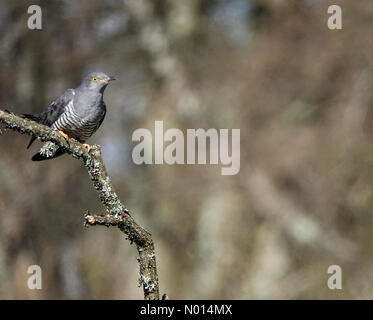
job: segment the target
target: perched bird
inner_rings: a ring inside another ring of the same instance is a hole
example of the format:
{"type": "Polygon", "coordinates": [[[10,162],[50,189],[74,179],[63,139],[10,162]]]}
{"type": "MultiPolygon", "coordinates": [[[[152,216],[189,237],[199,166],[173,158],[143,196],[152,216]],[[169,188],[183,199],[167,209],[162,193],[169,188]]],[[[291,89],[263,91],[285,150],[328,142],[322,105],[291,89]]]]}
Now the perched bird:
{"type": "MultiPolygon", "coordinates": [[[[23,117],[48,126],[55,130],[59,131],[66,139],[69,137],[74,138],[80,142],[85,143],[88,138],[92,136],[102,123],[105,117],[106,111],[106,106],[103,100],[103,94],[109,82],[116,79],[101,72],[93,72],[84,78],[81,84],[76,88],[67,90],[50,104],[47,109],[40,113],[36,114],[22,114],[23,117]]],[[[40,161],[54,158],[65,153],[63,149],[59,148],[52,157],[47,157],[39,152],[32,157],[32,161],[40,161]]],[[[32,137],[26,149],[28,149],[36,138],[32,137]]],[[[84,144],[84,145],[89,152],[91,146],[84,144]]]]}

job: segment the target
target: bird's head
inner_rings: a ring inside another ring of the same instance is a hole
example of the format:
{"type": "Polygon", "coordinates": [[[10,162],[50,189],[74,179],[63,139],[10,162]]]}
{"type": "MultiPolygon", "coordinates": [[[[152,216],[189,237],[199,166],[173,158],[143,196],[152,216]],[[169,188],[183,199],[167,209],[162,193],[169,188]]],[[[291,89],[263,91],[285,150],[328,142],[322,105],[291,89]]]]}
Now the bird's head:
{"type": "Polygon", "coordinates": [[[116,79],[112,76],[109,76],[104,73],[100,72],[92,72],[85,77],[83,81],[83,85],[88,88],[94,90],[100,91],[103,92],[103,91],[109,83],[111,81],[116,79]]]}

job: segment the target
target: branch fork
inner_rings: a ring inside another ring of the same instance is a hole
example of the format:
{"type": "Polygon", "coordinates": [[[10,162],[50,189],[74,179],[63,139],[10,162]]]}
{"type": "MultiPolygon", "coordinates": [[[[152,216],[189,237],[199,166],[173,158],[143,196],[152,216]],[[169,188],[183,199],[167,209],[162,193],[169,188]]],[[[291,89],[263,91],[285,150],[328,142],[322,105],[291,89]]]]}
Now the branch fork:
{"type": "Polygon", "coordinates": [[[94,187],[98,193],[101,201],[107,211],[107,215],[91,215],[88,211],[85,217],[85,225],[96,226],[94,225],[117,226],[131,243],[135,243],[139,254],[140,277],[139,281],[143,288],[144,294],[144,299],[151,300],[159,300],[159,286],[156,263],[154,244],[150,233],[137,224],[120,200],[115,191],[107,172],[101,156],[101,147],[94,144],[88,153],[85,146],[76,140],[71,138],[67,139],[57,132],[46,126],[27,119],[19,117],[11,113],[0,110],[0,122],[8,128],[23,134],[27,134],[35,137],[45,142],[50,142],[60,147],[64,148],[66,152],[74,157],[82,160],[87,170],[94,187]]]}

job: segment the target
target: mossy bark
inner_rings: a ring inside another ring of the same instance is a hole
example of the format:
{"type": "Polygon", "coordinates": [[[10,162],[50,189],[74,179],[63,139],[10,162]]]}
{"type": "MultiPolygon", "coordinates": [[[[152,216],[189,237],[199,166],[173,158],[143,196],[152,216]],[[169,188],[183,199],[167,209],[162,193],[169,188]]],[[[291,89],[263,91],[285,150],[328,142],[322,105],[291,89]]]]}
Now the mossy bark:
{"type": "Polygon", "coordinates": [[[97,145],[92,146],[91,152],[87,152],[83,145],[74,139],[65,139],[62,135],[48,127],[27,119],[24,119],[13,114],[0,110],[0,123],[4,123],[5,127],[21,133],[31,135],[43,141],[49,141],[62,148],[69,154],[78,159],[82,159],[87,170],[94,187],[98,193],[101,201],[107,211],[107,215],[94,215],[86,214],[85,219],[86,225],[93,225],[116,226],[123,232],[131,244],[135,242],[139,255],[138,260],[140,267],[140,276],[139,281],[143,288],[144,294],[144,299],[153,300],[159,300],[159,287],[156,264],[154,244],[150,233],[139,226],[122,203],[115,191],[102,160],[100,147],[97,145]]]}

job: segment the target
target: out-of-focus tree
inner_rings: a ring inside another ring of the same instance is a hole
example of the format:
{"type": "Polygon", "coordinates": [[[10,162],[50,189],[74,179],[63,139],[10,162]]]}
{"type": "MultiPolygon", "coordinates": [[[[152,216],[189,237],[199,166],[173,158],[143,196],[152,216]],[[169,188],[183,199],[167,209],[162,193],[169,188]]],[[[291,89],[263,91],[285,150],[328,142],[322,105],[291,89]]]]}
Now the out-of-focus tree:
{"type": "MultiPolygon", "coordinates": [[[[75,87],[86,72],[97,69],[115,75],[118,80],[104,95],[109,109],[105,123],[90,141],[101,144],[105,161],[120,195],[126,200],[141,224],[152,230],[157,250],[160,282],[170,298],[369,298],[372,294],[372,255],[370,247],[373,222],[371,215],[373,201],[372,168],[372,57],[373,3],[368,0],[355,1],[339,0],[334,2],[343,8],[343,29],[334,31],[327,29],[327,3],[322,1],[296,0],[217,0],[191,1],[142,0],[32,1],[43,8],[43,31],[27,30],[27,8],[31,1],[0,1],[0,104],[17,113],[37,112],[68,87],[75,87]],[[133,130],[140,127],[153,129],[155,120],[163,120],[166,128],[241,128],[241,170],[236,176],[221,176],[217,166],[159,165],[135,166],[131,158],[133,130]],[[333,263],[343,268],[344,290],[337,292],[327,288],[327,267],[333,263]]],[[[39,165],[29,160],[31,152],[25,150],[27,140],[10,132],[0,141],[0,298],[141,298],[141,293],[132,282],[138,271],[134,253],[121,238],[121,234],[104,230],[82,230],[81,212],[87,208],[101,208],[84,169],[77,161],[64,157],[39,165]],[[41,265],[43,272],[43,291],[27,289],[27,267],[31,264],[41,265]],[[113,275],[124,272],[129,275],[119,279],[113,275]]]]}

